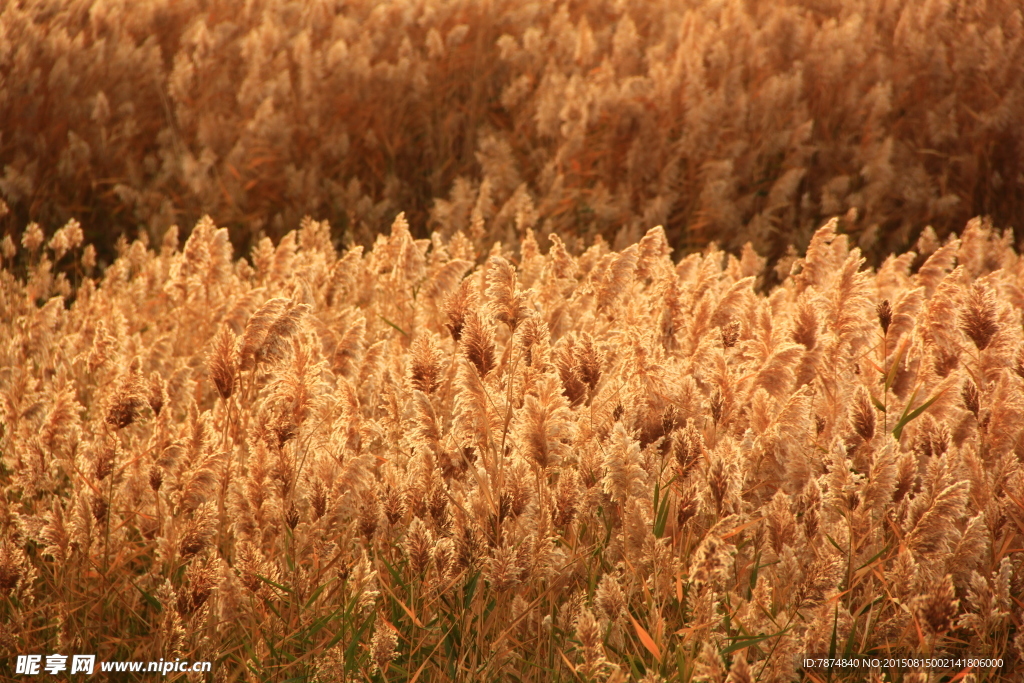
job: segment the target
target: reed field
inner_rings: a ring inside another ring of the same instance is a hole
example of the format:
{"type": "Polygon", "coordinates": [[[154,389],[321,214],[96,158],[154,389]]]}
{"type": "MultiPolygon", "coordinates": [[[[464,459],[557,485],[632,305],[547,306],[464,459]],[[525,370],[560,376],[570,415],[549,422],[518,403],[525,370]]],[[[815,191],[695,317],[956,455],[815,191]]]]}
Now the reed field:
{"type": "MultiPolygon", "coordinates": [[[[482,260],[465,234],[416,241],[401,215],[370,250],[335,251],[327,224],[307,219],[276,246],[266,237],[249,260],[234,258],[226,230],[203,218],[180,248],[173,228],[160,245],[121,241],[117,260],[93,278],[76,221],[48,237],[31,225],[18,248],[32,265],[25,277],[0,269],[0,359],[3,405],[0,577],[5,652],[97,652],[110,659],[212,661],[219,680],[627,681],[792,681],[802,653],[1000,657],[1002,666],[971,670],[967,681],[1013,681],[1023,673],[1024,541],[1024,264],[1002,233],[978,219],[944,244],[922,239],[923,263],[912,273],[913,251],[870,271],[833,220],[820,229],[781,285],[765,296],[755,289],[764,261],[748,248],[739,259],[713,248],[674,263],[660,226],[618,253],[601,241],[574,257],[556,236],[542,249],[529,229],[515,253],[498,245],[482,260]]],[[[902,671],[892,680],[929,681],[929,671],[902,671]]],[[[16,246],[4,239],[5,264],[16,246]]]]}
{"type": "Polygon", "coordinates": [[[108,264],[116,234],[146,231],[155,244],[174,223],[187,230],[206,214],[228,229],[239,254],[248,254],[264,233],[278,241],[306,215],[329,221],[338,240],[367,247],[404,211],[416,238],[471,230],[478,212],[488,237],[511,244],[521,239],[516,213],[535,215],[538,235],[603,236],[619,251],[660,223],[674,249],[699,253],[712,239],[735,253],[748,241],[773,265],[793,246],[801,254],[824,221],[855,208],[859,219],[845,229],[875,268],[890,254],[910,250],[927,224],[943,239],[977,215],[988,215],[998,227],[1024,226],[1024,14],[1018,0],[579,0],[567,2],[496,0],[13,0],[0,6],[0,191],[13,212],[0,232],[19,232],[32,220],[55,229],[75,217],[108,264]]]}
{"type": "Polygon", "coordinates": [[[57,679],[15,670],[27,655],[92,655],[102,662],[210,662],[209,672],[64,674],[71,680],[255,682],[855,683],[1015,683],[1024,679],[1024,265],[1016,231],[1024,217],[1024,21],[1015,2],[738,2],[315,2],[196,0],[138,3],[28,0],[0,9],[0,680],[57,679]]]}

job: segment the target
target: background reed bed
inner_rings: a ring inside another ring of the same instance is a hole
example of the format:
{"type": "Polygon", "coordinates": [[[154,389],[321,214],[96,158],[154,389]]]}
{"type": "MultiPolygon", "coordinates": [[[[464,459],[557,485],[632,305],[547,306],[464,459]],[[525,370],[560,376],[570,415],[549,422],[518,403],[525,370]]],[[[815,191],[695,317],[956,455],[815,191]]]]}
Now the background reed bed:
{"type": "MultiPolygon", "coordinates": [[[[1024,402],[1024,267],[1009,234],[978,218],[945,242],[927,230],[917,248],[871,269],[835,219],[816,230],[805,257],[791,261],[778,287],[761,294],[766,261],[748,245],[737,259],[714,246],[675,262],[661,226],[618,252],[601,240],[574,256],[558,236],[480,251],[463,231],[415,240],[403,215],[369,248],[335,249],[328,224],[308,219],[276,243],[264,237],[248,258],[235,259],[228,231],[203,217],[182,245],[172,227],[160,243],[120,240],[116,259],[100,273],[75,220],[48,236],[37,224],[2,242],[0,276],[0,657],[35,652],[92,652],[108,660],[212,660],[215,681],[766,681],[821,680],[797,669],[803,653],[944,654],[1001,657],[1002,666],[971,670],[961,681],[1015,681],[1024,673],[1024,402]]],[[[870,680],[937,681],[936,671],[903,669],[870,680]]],[[[850,671],[832,680],[865,680],[850,671]]]]}
{"type": "Polygon", "coordinates": [[[219,0],[18,0],[0,8],[0,195],[13,211],[0,230],[16,239],[31,220],[53,228],[77,217],[104,264],[113,261],[116,235],[146,233],[155,244],[172,223],[187,229],[207,213],[231,229],[235,248],[248,253],[263,233],[278,241],[306,215],[328,219],[349,244],[368,246],[405,210],[416,237],[471,231],[485,219],[488,239],[511,243],[522,238],[521,222],[545,235],[602,236],[620,250],[660,223],[672,247],[699,253],[712,238],[734,253],[748,240],[774,265],[792,244],[800,254],[824,220],[856,208],[859,219],[844,229],[873,265],[911,248],[927,224],[943,239],[975,215],[990,215],[997,226],[1024,226],[1024,27],[1021,5],[1013,0],[803,0],[757,1],[599,0],[556,2],[440,0],[352,1],[219,0]]]}

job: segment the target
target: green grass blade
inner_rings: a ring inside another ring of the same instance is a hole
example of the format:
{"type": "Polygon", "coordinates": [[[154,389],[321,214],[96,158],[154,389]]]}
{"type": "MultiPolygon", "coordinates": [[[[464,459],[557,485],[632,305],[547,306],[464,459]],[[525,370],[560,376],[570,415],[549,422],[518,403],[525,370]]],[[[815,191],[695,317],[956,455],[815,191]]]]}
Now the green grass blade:
{"type": "Polygon", "coordinates": [[[946,389],[941,390],[916,409],[909,413],[905,413],[894,428],[892,433],[898,441],[901,437],[903,428],[911,421],[920,415],[938,399],[945,393],[946,389]]]}
{"type": "Polygon", "coordinates": [[[885,379],[884,388],[887,393],[894,381],[900,364],[907,348],[907,344],[905,340],[901,345],[886,375],[885,379]]]}
{"type": "Polygon", "coordinates": [[[756,645],[766,640],[783,635],[793,628],[789,626],[773,634],[761,634],[757,636],[745,638],[739,638],[732,644],[721,651],[722,656],[726,655],[738,650],[756,645]]]}
{"type": "Polygon", "coordinates": [[[378,315],[385,323],[393,328],[407,338],[411,338],[409,334],[399,326],[382,315],[378,315]]]}

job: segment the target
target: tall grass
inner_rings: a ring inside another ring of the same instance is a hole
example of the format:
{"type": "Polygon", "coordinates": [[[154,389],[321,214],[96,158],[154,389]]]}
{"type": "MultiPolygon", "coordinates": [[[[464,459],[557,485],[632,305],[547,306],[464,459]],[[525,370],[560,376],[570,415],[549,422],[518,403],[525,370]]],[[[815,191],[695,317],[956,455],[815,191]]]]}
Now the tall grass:
{"type": "MultiPolygon", "coordinates": [[[[1003,666],[971,670],[966,680],[1015,682],[1024,670],[1024,550],[1024,335],[1021,322],[1024,265],[1005,233],[978,219],[940,246],[934,235],[872,270],[833,221],[820,228],[778,288],[759,294],[765,260],[748,247],[740,260],[713,247],[674,262],[660,226],[618,252],[600,240],[575,257],[556,236],[480,253],[462,232],[417,241],[401,215],[371,249],[334,250],[328,224],[307,219],[275,244],[265,238],[247,259],[235,259],[227,230],[204,217],[180,246],[173,228],[160,244],[121,241],[116,260],[97,273],[76,222],[49,236],[37,225],[4,242],[0,284],[0,529],[0,654],[93,653],[106,660],[212,660],[216,681],[767,681],[824,680],[796,661],[804,653],[1002,657],[1003,666]]],[[[886,680],[935,681],[938,671],[897,669],[886,680]]],[[[863,680],[864,673],[848,671],[831,680],[863,680]]]]}
{"type": "Polygon", "coordinates": [[[349,244],[368,246],[404,210],[417,237],[466,231],[486,220],[488,240],[517,241],[525,228],[591,239],[600,233],[618,250],[639,239],[651,225],[663,224],[671,246],[697,253],[713,238],[734,252],[749,240],[773,265],[794,244],[800,254],[823,221],[856,208],[858,217],[844,227],[873,264],[911,247],[927,224],[943,238],[975,215],[990,215],[998,226],[1023,225],[1024,14],[1014,0],[935,2],[930,0],[632,1],[547,2],[438,0],[367,1],[187,0],[134,2],[22,0],[0,8],[0,131],[0,194],[14,211],[0,230],[15,237],[30,220],[53,227],[80,219],[105,263],[115,258],[110,235],[147,233],[156,243],[170,225],[190,226],[206,213],[231,229],[236,248],[248,251],[264,232],[277,241],[306,214],[328,219],[349,244]]]}

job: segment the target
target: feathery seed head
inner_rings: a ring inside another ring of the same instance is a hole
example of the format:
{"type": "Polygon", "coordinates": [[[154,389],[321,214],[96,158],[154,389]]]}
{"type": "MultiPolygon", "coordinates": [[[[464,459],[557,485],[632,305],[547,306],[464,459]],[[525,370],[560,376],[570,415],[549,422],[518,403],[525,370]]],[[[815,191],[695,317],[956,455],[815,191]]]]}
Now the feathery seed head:
{"type": "Polygon", "coordinates": [[[688,419],[685,429],[674,431],[671,438],[671,452],[675,462],[676,483],[681,486],[692,468],[698,464],[705,456],[705,448],[704,439],[693,423],[693,419],[688,419]]]}
{"type": "Polygon", "coordinates": [[[327,490],[322,480],[318,477],[313,479],[310,485],[309,499],[314,515],[314,520],[318,520],[323,517],[326,512],[327,506],[327,490]]]}
{"type": "Polygon", "coordinates": [[[299,512],[294,502],[290,502],[288,507],[284,515],[284,519],[285,523],[293,532],[300,520],[299,512]]]}
{"type": "Polygon", "coordinates": [[[534,353],[536,348],[549,339],[549,332],[546,323],[542,320],[536,317],[529,317],[519,327],[519,333],[518,338],[523,352],[525,363],[529,368],[535,366],[534,357],[534,353]]]}
{"type": "Polygon", "coordinates": [[[179,591],[176,606],[178,613],[183,617],[190,616],[198,611],[207,601],[219,584],[216,562],[207,557],[203,562],[195,561],[190,564],[185,576],[187,587],[179,591]]]}
{"type": "Polygon", "coordinates": [[[808,351],[813,350],[816,344],[818,327],[818,322],[817,315],[813,306],[805,301],[799,307],[797,313],[796,322],[791,335],[794,342],[803,345],[808,351]]]}
{"type": "Polygon", "coordinates": [[[861,387],[857,394],[857,401],[853,409],[853,413],[851,419],[855,430],[860,437],[865,441],[870,441],[874,435],[875,431],[875,409],[868,396],[867,390],[861,387]]]}
{"type": "Polygon", "coordinates": [[[611,573],[606,573],[602,577],[595,594],[595,603],[607,619],[614,620],[626,612],[627,603],[620,584],[615,575],[611,573]]]}
{"type": "Polygon", "coordinates": [[[602,630],[599,623],[589,608],[585,606],[581,607],[575,623],[576,633],[582,645],[587,649],[595,649],[599,647],[602,641],[602,630]]]}
{"type": "Polygon", "coordinates": [[[959,609],[959,601],[956,597],[951,575],[947,574],[941,579],[932,582],[928,589],[912,600],[912,608],[919,621],[930,634],[945,634],[953,628],[955,619],[959,609]]]}
{"type": "Polygon", "coordinates": [[[742,649],[734,658],[725,683],[755,683],[755,678],[750,666],[742,649]]]}
{"type": "Polygon", "coordinates": [[[612,500],[622,504],[639,494],[647,476],[640,463],[640,444],[629,435],[621,422],[616,421],[604,461],[605,475],[602,481],[603,490],[611,496],[612,500]]]}
{"type": "Polygon", "coordinates": [[[720,328],[721,337],[724,348],[730,348],[734,347],[739,339],[741,328],[739,321],[732,320],[724,326],[720,328]]]}
{"type": "Polygon", "coordinates": [[[517,290],[515,268],[503,258],[494,255],[489,262],[487,295],[490,300],[489,306],[495,319],[506,324],[513,333],[517,326],[527,313],[522,294],[517,290]]]}
{"type": "Polygon", "coordinates": [[[432,550],[432,556],[437,572],[438,580],[440,584],[446,584],[458,569],[458,554],[454,542],[451,538],[445,537],[438,540],[432,550]]]}
{"type": "Polygon", "coordinates": [[[463,329],[466,324],[466,318],[474,301],[470,289],[470,282],[468,278],[461,281],[456,289],[445,297],[443,308],[447,320],[445,325],[450,332],[454,341],[459,342],[461,338],[463,329]]]}
{"type": "Polygon", "coordinates": [[[208,506],[202,506],[194,512],[193,517],[187,521],[178,546],[179,552],[182,558],[186,559],[198,554],[208,547],[215,533],[213,516],[210,511],[208,506]]]}
{"type": "Polygon", "coordinates": [[[150,406],[156,416],[159,416],[167,399],[166,383],[163,379],[157,372],[150,373],[147,399],[150,406]]]}
{"type": "Polygon", "coordinates": [[[38,223],[34,222],[30,222],[23,233],[21,242],[22,246],[34,254],[43,243],[45,238],[42,230],[38,223]]]}
{"type": "Polygon", "coordinates": [[[118,430],[130,425],[138,419],[142,410],[148,403],[146,396],[141,385],[138,369],[138,359],[136,359],[128,370],[123,373],[111,399],[106,418],[106,422],[118,430]]]}
{"type": "Polygon", "coordinates": [[[780,490],[775,493],[772,499],[766,507],[766,520],[773,551],[781,557],[785,547],[792,547],[797,537],[796,519],[790,508],[789,496],[780,490]]]}
{"type": "Polygon", "coordinates": [[[404,544],[406,553],[409,559],[412,570],[417,574],[422,574],[430,558],[434,543],[433,534],[421,518],[415,517],[409,526],[409,530],[404,544]]]}
{"type": "Polygon", "coordinates": [[[502,593],[511,590],[522,582],[524,570],[521,561],[521,557],[516,548],[510,545],[501,545],[494,548],[491,555],[485,561],[485,575],[493,590],[498,593],[502,593]]]}
{"type": "Polygon", "coordinates": [[[15,256],[17,252],[17,248],[10,235],[5,235],[3,239],[0,242],[0,255],[9,260],[15,256]]]}
{"type": "Polygon", "coordinates": [[[566,336],[559,345],[556,360],[556,364],[563,387],[563,395],[568,399],[570,406],[576,406],[583,402],[586,397],[586,385],[582,379],[573,345],[574,341],[571,336],[566,336]]]}
{"type": "Polygon", "coordinates": [[[106,498],[101,494],[95,494],[92,496],[91,511],[96,523],[101,524],[105,522],[109,508],[109,505],[106,498]]]}
{"type": "Polygon", "coordinates": [[[394,658],[398,640],[397,630],[378,611],[374,627],[374,633],[371,640],[370,649],[371,659],[374,665],[374,671],[386,672],[390,663],[394,658]]]}
{"type": "Polygon", "coordinates": [[[241,347],[239,353],[239,369],[244,371],[252,369],[257,361],[257,355],[264,342],[271,327],[287,306],[289,300],[282,298],[275,298],[267,301],[255,312],[246,325],[241,342],[241,347]]]}
{"type": "Polygon", "coordinates": [[[566,400],[561,392],[558,379],[546,374],[538,383],[536,392],[525,395],[523,407],[516,416],[516,426],[514,431],[524,456],[542,469],[552,466],[557,466],[568,452],[568,444],[572,435],[571,413],[566,400]]]}
{"type": "Polygon", "coordinates": [[[461,343],[466,357],[475,365],[480,376],[483,377],[495,367],[495,346],[492,330],[484,324],[479,315],[473,313],[468,316],[461,343]]]}
{"type": "Polygon", "coordinates": [[[431,336],[425,334],[417,337],[413,342],[411,350],[411,375],[414,388],[426,394],[433,393],[439,385],[441,372],[443,367],[443,359],[440,351],[435,345],[431,336]]]}
{"type": "Polygon", "coordinates": [[[883,334],[887,334],[892,321],[893,311],[888,299],[886,299],[876,306],[876,312],[881,326],[883,330],[883,334]]]}
{"type": "Polygon", "coordinates": [[[977,386],[972,380],[968,379],[964,384],[961,391],[961,396],[964,406],[977,418],[979,417],[980,401],[979,392],[977,386]]]}
{"type": "MultiPolygon", "coordinates": [[[[938,422],[928,414],[920,427],[917,447],[917,451],[929,457],[938,457],[946,453],[950,443],[951,437],[948,427],[944,424],[938,422]]],[[[969,397],[964,398],[962,392],[962,398],[967,401],[969,397]]],[[[964,390],[969,387],[965,383],[964,390]]]]}
{"type": "Polygon", "coordinates": [[[0,546],[0,595],[10,595],[28,573],[30,566],[24,553],[21,549],[13,545],[9,540],[5,539],[0,546]]]}
{"type": "Polygon", "coordinates": [[[561,469],[555,497],[554,514],[553,522],[556,526],[567,527],[574,519],[581,501],[582,495],[580,477],[578,470],[570,467],[561,469]]]}
{"type": "Polygon", "coordinates": [[[224,325],[219,332],[207,360],[211,376],[222,399],[226,400],[231,397],[234,388],[236,367],[236,345],[235,336],[228,326],[224,325]]]}
{"type": "Polygon", "coordinates": [[[586,332],[579,336],[576,352],[576,361],[580,378],[589,388],[591,392],[595,391],[600,380],[602,359],[600,354],[594,345],[592,336],[586,332]]]}
{"type": "Polygon", "coordinates": [[[709,534],[701,543],[693,554],[690,565],[690,575],[693,583],[698,589],[711,588],[721,591],[730,575],[729,568],[732,552],[731,547],[714,534],[709,534]]]}
{"type": "Polygon", "coordinates": [[[397,485],[389,482],[385,482],[383,490],[383,511],[389,523],[393,526],[397,524],[405,514],[407,505],[406,504],[405,497],[397,485]]]}
{"type": "MultiPolygon", "coordinates": [[[[251,370],[258,363],[276,361],[283,357],[288,345],[287,340],[299,330],[299,324],[303,316],[311,310],[309,304],[302,304],[283,298],[275,298],[264,303],[248,321],[242,338],[238,366],[241,371],[251,370]]],[[[227,342],[223,342],[226,349],[227,342]]]]}
{"type": "Polygon", "coordinates": [[[99,450],[96,455],[96,459],[94,471],[96,481],[101,481],[107,476],[113,472],[117,453],[116,444],[111,441],[107,441],[99,450]]]}
{"type": "Polygon", "coordinates": [[[680,487],[679,495],[677,501],[677,510],[676,519],[679,527],[683,526],[696,515],[699,509],[699,496],[694,484],[689,484],[680,487]]]}
{"type": "MultiPolygon", "coordinates": [[[[360,495],[361,501],[359,508],[358,519],[358,529],[361,535],[366,539],[368,543],[372,543],[374,535],[378,527],[382,514],[380,500],[373,491],[367,490],[360,495]]],[[[314,511],[316,511],[317,504],[314,501],[314,511]]],[[[322,516],[323,512],[319,512],[318,518],[322,516]]]]}
{"type": "Polygon", "coordinates": [[[805,536],[809,541],[815,538],[820,524],[821,498],[821,489],[817,480],[812,478],[808,480],[798,500],[797,517],[803,521],[805,536]]]}
{"type": "Polygon", "coordinates": [[[257,362],[272,362],[282,359],[290,345],[289,340],[300,330],[300,320],[312,309],[308,304],[289,301],[279,316],[272,323],[268,329],[261,345],[255,353],[257,362]]]}
{"type": "Polygon", "coordinates": [[[979,351],[986,349],[1000,328],[997,318],[996,304],[993,291],[976,283],[970,289],[967,296],[966,309],[961,315],[960,324],[961,330],[972,340],[979,351]]]}
{"type": "Polygon", "coordinates": [[[725,413],[726,403],[726,399],[721,390],[716,388],[712,393],[710,400],[710,409],[712,418],[715,425],[721,424],[723,416],[725,413]]]}
{"type": "Polygon", "coordinates": [[[155,492],[159,491],[163,482],[164,473],[162,468],[156,465],[154,465],[150,468],[148,477],[150,488],[155,492]]]}

